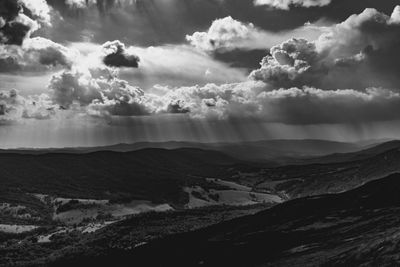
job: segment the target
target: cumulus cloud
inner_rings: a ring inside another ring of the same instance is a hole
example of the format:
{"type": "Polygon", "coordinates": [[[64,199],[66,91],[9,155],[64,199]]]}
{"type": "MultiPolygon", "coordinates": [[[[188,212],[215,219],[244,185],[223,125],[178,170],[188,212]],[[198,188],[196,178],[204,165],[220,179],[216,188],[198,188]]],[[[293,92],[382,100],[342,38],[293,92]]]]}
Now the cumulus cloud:
{"type": "Polygon", "coordinates": [[[60,73],[60,74],[53,76],[49,86],[51,100],[63,109],[72,109],[83,110],[89,114],[95,116],[126,116],[145,115],[150,113],[145,104],[146,100],[143,91],[136,87],[132,86],[127,82],[118,78],[113,70],[106,68],[80,69],[74,69],[60,73]]]}
{"type": "Polygon", "coordinates": [[[27,71],[32,72],[48,70],[58,66],[69,67],[74,59],[76,53],[62,45],[56,43],[44,38],[39,37],[31,38],[30,35],[41,27],[41,25],[51,25],[50,16],[50,9],[45,0],[5,0],[0,2],[0,72],[10,72],[27,71]]]}
{"type": "MultiPolygon", "coordinates": [[[[29,42],[36,42],[30,37],[20,48],[25,50],[18,62],[25,61],[24,55],[46,65],[62,65],[68,68],[51,78],[48,94],[33,99],[20,97],[16,92],[4,93],[0,113],[3,118],[31,118],[42,119],[51,118],[55,113],[72,111],[80,114],[109,119],[117,117],[153,115],[171,113],[195,119],[216,120],[250,119],[265,122],[292,124],[325,124],[382,121],[400,119],[400,94],[396,86],[399,54],[397,50],[399,43],[399,6],[390,17],[373,9],[367,9],[361,14],[352,16],[342,23],[330,27],[315,41],[295,37],[271,48],[269,55],[262,60],[260,69],[254,71],[246,81],[240,78],[238,83],[232,83],[233,70],[220,63],[215,62],[206,51],[220,47],[227,47],[249,37],[245,32],[252,26],[229,19],[235,29],[215,31],[220,38],[214,48],[195,48],[182,45],[143,48],[126,46],[117,40],[100,45],[84,46],[89,51],[80,60],[69,62],[68,50],[56,46],[52,54],[47,50],[56,45],[39,39],[38,44],[30,44],[32,51],[28,53],[29,42]],[[218,71],[221,78],[226,71],[225,82],[193,86],[154,86],[149,90],[136,87],[140,82],[140,78],[161,77],[163,81],[185,75],[193,84],[191,73],[199,72],[206,78],[218,71]],[[136,67],[140,56],[140,68],[135,70],[115,67],[136,67]],[[41,50],[54,56],[43,58],[41,50]],[[132,75],[128,82],[124,76],[132,75]],[[371,81],[380,84],[375,86],[371,81]],[[242,31],[235,31],[243,27],[242,31]]],[[[243,72],[236,70],[237,77],[243,72]]],[[[205,40],[213,38],[206,35],[205,40]]]]}
{"type": "Polygon", "coordinates": [[[392,23],[400,23],[400,6],[396,6],[391,16],[391,19],[392,23]]]}
{"type": "Polygon", "coordinates": [[[399,7],[396,7],[392,15],[388,16],[373,9],[367,9],[360,14],[351,16],[342,23],[332,26],[314,42],[303,39],[292,39],[273,47],[268,55],[261,61],[261,68],[252,72],[251,77],[257,80],[261,80],[275,87],[292,87],[313,86],[327,89],[346,88],[363,89],[369,87],[379,87],[396,88],[400,81],[397,74],[399,67],[400,54],[398,48],[400,44],[400,24],[397,19],[399,7]]]}
{"type": "Polygon", "coordinates": [[[370,88],[363,90],[324,90],[311,87],[279,89],[270,89],[268,85],[260,81],[251,81],[221,85],[211,84],[199,86],[173,88],[158,86],[150,92],[145,92],[118,78],[112,69],[107,68],[101,69],[83,70],[73,69],[54,76],[49,86],[50,94],[42,96],[42,101],[41,105],[29,103],[25,100],[19,104],[14,101],[15,93],[9,93],[6,99],[8,103],[2,109],[7,118],[13,118],[17,117],[43,119],[50,118],[57,112],[73,111],[77,114],[86,114],[93,117],[113,120],[118,117],[151,115],[180,113],[193,119],[208,120],[247,120],[273,123],[296,124],[318,124],[374,122],[400,119],[400,93],[388,89],[378,88],[370,88]]]}
{"type": "Polygon", "coordinates": [[[44,119],[48,119],[55,114],[50,100],[46,94],[27,98],[19,95],[16,90],[13,89],[8,91],[0,91],[0,125],[8,125],[13,124],[24,119],[36,119],[40,120],[44,119]]]}
{"type": "Polygon", "coordinates": [[[108,66],[119,67],[131,67],[136,68],[139,66],[139,62],[140,60],[138,56],[134,54],[129,54],[129,53],[126,49],[125,44],[117,40],[109,42],[106,42],[102,47],[105,55],[103,59],[104,64],[108,66]]]}
{"type": "Polygon", "coordinates": [[[270,49],[270,55],[264,57],[261,63],[261,68],[252,72],[251,77],[256,80],[264,81],[274,87],[284,87],[286,88],[299,85],[300,86],[308,84],[309,80],[313,77],[317,78],[324,74],[325,70],[325,66],[319,63],[321,55],[317,52],[315,44],[304,39],[292,39],[270,49]]]}
{"type": "MultiPolygon", "coordinates": [[[[398,77],[399,62],[400,26],[398,19],[400,7],[396,7],[390,17],[374,9],[367,9],[360,14],[351,16],[343,22],[330,27],[315,41],[298,38],[293,38],[271,48],[269,54],[261,61],[261,68],[252,72],[250,76],[254,83],[250,81],[245,83],[179,88],[165,94],[161,103],[165,103],[161,110],[187,113],[192,117],[225,119],[250,117],[269,122],[279,122],[291,124],[312,124],[366,122],[397,119],[399,99],[398,85],[400,81],[398,77]]],[[[234,40],[230,37],[220,40],[234,40]]],[[[246,36],[244,33],[233,36],[246,36]]],[[[226,33],[235,33],[235,31],[226,31],[226,33]]]]}
{"type": "Polygon", "coordinates": [[[215,20],[210,27],[207,32],[196,32],[192,35],[187,35],[186,38],[190,43],[196,47],[206,51],[210,50],[214,50],[223,47],[228,49],[233,47],[236,43],[240,43],[250,41],[256,38],[257,32],[258,31],[255,26],[251,23],[246,24],[236,20],[229,16],[224,18],[215,20]]]}
{"type": "Polygon", "coordinates": [[[33,18],[38,20],[42,23],[49,25],[51,24],[50,11],[50,9],[45,0],[18,0],[22,3],[23,7],[27,9],[27,10],[33,18]]]}
{"type": "Polygon", "coordinates": [[[26,71],[33,72],[50,70],[59,66],[66,67],[70,67],[73,61],[78,57],[78,53],[61,45],[44,38],[38,37],[26,39],[22,46],[10,45],[0,45],[0,72],[17,72],[26,71]]]}
{"type": "Polygon", "coordinates": [[[291,37],[303,37],[313,41],[322,34],[324,28],[309,24],[290,31],[286,31],[275,33],[266,31],[258,28],[251,23],[246,23],[236,20],[229,16],[224,18],[218,19],[213,22],[207,31],[201,32],[196,32],[191,35],[187,35],[186,38],[189,43],[198,49],[209,52],[224,50],[244,49],[248,50],[255,49],[267,49],[284,41],[291,37]]]}
{"type": "Polygon", "coordinates": [[[279,9],[288,10],[292,7],[294,6],[299,7],[307,7],[305,8],[312,7],[320,7],[328,5],[331,3],[331,0],[256,0],[254,1],[255,5],[264,5],[275,8],[279,9]]]}
{"type": "Polygon", "coordinates": [[[394,120],[400,118],[400,94],[386,89],[378,88],[370,88],[363,91],[350,90],[323,90],[310,87],[268,90],[262,82],[248,82],[219,86],[211,84],[204,87],[190,87],[173,90],[161,97],[163,105],[159,107],[159,111],[170,112],[170,106],[174,105],[174,110],[184,111],[194,118],[213,119],[242,119],[251,118],[266,122],[275,122],[289,124],[319,124],[342,123],[364,122],[394,120]]]}
{"type": "MultiPolygon", "coordinates": [[[[139,84],[141,75],[140,71],[149,78],[152,86],[157,81],[151,77],[158,77],[159,81],[185,79],[191,84],[197,79],[196,75],[202,76],[204,83],[209,79],[215,79],[213,75],[222,83],[246,78],[244,72],[232,69],[214,60],[206,54],[189,47],[181,46],[140,48],[136,47],[127,47],[119,41],[108,42],[102,45],[77,44],[67,48],[43,38],[37,37],[25,40],[22,46],[8,45],[3,47],[4,51],[0,50],[0,58],[4,58],[4,71],[34,71],[51,69],[60,66],[66,69],[53,76],[48,87],[49,92],[45,94],[53,106],[52,110],[56,113],[68,110],[81,114],[105,118],[113,116],[135,116],[166,113],[185,113],[185,108],[181,109],[178,102],[171,101],[168,106],[164,108],[159,97],[149,93],[145,94],[139,87],[133,86],[125,80],[118,77],[122,74],[129,76],[139,71],[139,76],[132,76],[133,84],[139,84]],[[137,55],[143,56],[143,63],[140,69],[134,71],[116,67],[129,64],[116,63],[107,65],[105,59],[109,55],[123,55],[125,60],[130,60],[134,63],[138,61],[137,55]]],[[[37,116],[25,114],[24,118],[37,116]]],[[[45,118],[51,117],[41,116],[45,118]]]]}

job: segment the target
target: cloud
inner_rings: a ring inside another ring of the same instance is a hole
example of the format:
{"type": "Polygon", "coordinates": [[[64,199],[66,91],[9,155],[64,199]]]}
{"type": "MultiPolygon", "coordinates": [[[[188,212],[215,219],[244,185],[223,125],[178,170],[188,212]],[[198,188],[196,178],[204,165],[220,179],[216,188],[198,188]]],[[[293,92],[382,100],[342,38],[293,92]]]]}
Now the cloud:
{"type": "Polygon", "coordinates": [[[10,45],[0,45],[0,72],[41,72],[60,67],[70,67],[78,56],[78,52],[44,38],[38,37],[30,38],[25,40],[22,46],[10,45]]]}
{"type": "Polygon", "coordinates": [[[314,40],[320,36],[323,31],[323,27],[319,27],[315,25],[308,24],[304,26],[288,31],[283,31],[276,33],[263,30],[255,26],[251,23],[246,23],[236,20],[229,16],[213,21],[208,30],[204,32],[196,32],[191,35],[186,35],[186,38],[189,43],[198,49],[209,52],[231,51],[237,49],[253,50],[254,49],[267,49],[284,41],[291,37],[302,37],[310,40],[314,40]]]}
{"type": "Polygon", "coordinates": [[[217,121],[256,121],[270,123],[279,123],[295,125],[365,123],[400,119],[400,93],[388,89],[378,88],[370,88],[363,90],[324,90],[311,87],[279,89],[270,89],[268,85],[260,81],[251,81],[219,85],[213,84],[208,84],[204,86],[197,86],[173,88],[157,86],[149,92],[145,92],[123,80],[119,79],[111,68],[82,70],[77,69],[69,70],[54,76],[49,86],[50,93],[42,96],[42,101],[40,105],[25,100],[19,103],[12,100],[14,93],[10,93],[7,98],[7,118],[25,118],[50,119],[57,114],[72,110],[75,115],[87,115],[94,118],[104,119],[109,122],[116,120],[120,117],[127,117],[149,115],[155,116],[165,114],[181,114],[195,120],[217,121]]]}
{"type": "Polygon", "coordinates": [[[330,27],[315,41],[294,38],[271,48],[270,53],[261,61],[261,68],[252,72],[251,77],[256,80],[261,80],[276,88],[282,87],[286,88],[291,87],[313,86],[325,89],[347,88],[362,89],[369,87],[379,87],[394,88],[398,86],[400,80],[397,74],[400,67],[400,54],[398,48],[400,44],[400,23],[397,19],[399,7],[396,7],[391,17],[372,9],[367,9],[360,14],[351,16],[343,22],[330,27]]]}
{"type": "Polygon", "coordinates": [[[264,5],[275,8],[279,9],[288,10],[292,7],[307,7],[305,8],[314,7],[320,7],[329,5],[331,2],[331,0],[254,0],[254,4],[257,5],[264,5]]]}
{"type": "Polygon", "coordinates": [[[4,0],[0,2],[0,44],[6,44],[21,45],[25,39],[29,37],[32,33],[40,28],[42,24],[51,25],[50,18],[50,9],[45,0],[4,0]]]}
{"type": "Polygon", "coordinates": [[[40,27],[38,23],[27,16],[23,12],[23,6],[19,1],[15,0],[5,0],[0,2],[0,16],[1,20],[0,29],[0,44],[10,44],[21,45],[24,39],[28,37],[32,32],[36,30],[40,27]]]}
{"type": "Polygon", "coordinates": [[[186,86],[196,84],[203,85],[210,82],[219,84],[243,81],[247,79],[248,71],[243,69],[230,67],[229,65],[216,60],[208,54],[187,45],[164,45],[166,46],[142,47],[128,47],[127,50],[130,54],[134,54],[140,57],[140,67],[134,71],[126,69],[120,69],[120,77],[133,83],[144,89],[150,88],[156,84],[167,85],[173,87],[186,86]]]}
{"type": "Polygon", "coordinates": [[[70,8],[76,8],[80,9],[81,8],[86,8],[88,6],[88,2],[90,1],[84,0],[65,0],[65,4],[70,8]]]}
{"type": "Polygon", "coordinates": [[[392,23],[400,23],[400,6],[396,6],[392,13],[391,18],[392,23]]]}
{"type": "Polygon", "coordinates": [[[209,51],[217,49],[223,47],[227,49],[231,49],[236,46],[233,44],[248,42],[257,38],[258,37],[254,36],[259,34],[255,26],[251,23],[246,24],[236,20],[229,16],[224,18],[215,20],[210,27],[207,32],[196,32],[192,35],[187,35],[186,38],[192,45],[202,50],[209,51]]]}
{"type": "Polygon", "coordinates": [[[250,76],[254,79],[263,81],[269,84],[274,88],[278,88],[282,87],[286,88],[294,86],[301,86],[309,84],[309,81],[314,77],[318,77],[325,74],[325,66],[320,64],[321,56],[316,49],[315,43],[302,39],[291,39],[279,45],[272,47],[268,56],[264,57],[261,63],[261,68],[252,72],[250,76]]]}
{"type": "Polygon", "coordinates": [[[127,52],[124,44],[117,40],[110,42],[106,42],[102,47],[105,55],[103,61],[107,66],[120,67],[131,67],[136,68],[139,66],[139,62],[140,60],[138,56],[134,54],[129,54],[128,50],[127,52]]]}
{"type": "Polygon", "coordinates": [[[121,7],[130,6],[136,4],[137,0],[65,0],[66,5],[70,7],[71,8],[89,8],[93,6],[98,7],[96,8],[100,11],[98,12],[104,13],[111,9],[115,7],[121,7]]]}
{"type": "Polygon", "coordinates": [[[82,69],[72,69],[53,76],[49,86],[50,93],[50,97],[54,104],[58,105],[63,109],[75,109],[79,112],[83,111],[93,116],[103,117],[108,116],[130,116],[145,115],[150,113],[145,104],[144,94],[142,90],[136,87],[132,86],[127,82],[117,78],[116,73],[105,66],[104,68],[82,69]]]}
{"type": "Polygon", "coordinates": [[[44,38],[39,37],[31,38],[31,34],[39,29],[43,25],[51,26],[50,9],[45,0],[5,0],[0,2],[0,72],[29,72],[46,71],[59,66],[68,67],[72,64],[73,57],[77,55],[74,52],[61,45],[44,38]]]}
{"type": "MultiPolygon", "coordinates": [[[[255,27],[274,33],[291,30],[302,26],[309,21],[314,22],[321,19],[327,21],[341,21],[352,14],[360,13],[366,6],[373,7],[386,12],[398,3],[398,0],[387,0],[383,1],[365,0],[346,1],[342,0],[334,1],[329,7],[318,9],[299,8],[288,12],[269,8],[262,8],[255,6],[253,0],[210,0],[206,1],[192,0],[170,0],[161,0],[154,1],[138,0],[131,4],[113,4],[111,8],[106,8],[105,13],[100,13],[96,5],[92,4],[87,8],[76,9],[68,7],[63,0],[47,0],[57,15],[52,17],[53,28],[41,32],[42,36],[57,42],[82,42],[91,41],[97,43],[103,43],[110,40],[122,40],[126,43],[144,47],[149,46],[161,46],[167,44],[180,44],[184,42],[186,34],[190,35],[197,31],[203,31],[210,26],[213,20],[230,16],[240,21],[253,23],[255,27]],[[127,28],[123,25],[133,25],[127,28]]],[[[273,44],[273,46],[290,38],[289,36],[273,44]]],[[[308,36],[293,36],[299,38],[308,36]]],[[[103,2],[113,2],[109,0],[103,2]]]]}
{"type": "MultiPolygon", "coordinates": [[[[293,38],[271,48],[270,54],[263,59],[259,70],[255,70],[247,80],[241,71],[214,60],[208,51],[187,45],[173,45],[143,48],[125,45],[118,40],[103,45],[81,44],[79,59],[69,61],[68,51],[78,49],[78,44],[72,44],[63,54],[64,48],[40,39],[36,45],[31,44],[34,61],[44,62],[48,65],[65,65],[67,69],[54,75],[48,87],[49,92],[41,96],[39,105],[29,98],[23,99],[10,93],[4,99],[3,117],[47,119],[64,112],[112,121],[114,118],[171,114],[196,120],[253,121],[302,125],[370,122],[400,119],[400,94],[396,85],[398,65],[397,56],[399,22],[398,18],[399,8],[395,8],[391,17],[369,8],[359,15],[352,16],[342,23],[328,27],[322,35],[314,41],[298,38],[293,38]],[[137,64],[140,56],[140,68],[131,69],[117,67],[137,64]],[[107,65],[104,59],[111,54],[114,62],[107,65]],[[214,74],[219,83],[206,83],[214,74]],[[45,51],[44,55],[52,54],[43,61],[41,50],[45,51]],[[54,54],[47,50],[56,46],[54,54]],[[170,85],[180,79],[178,86],[170,85]],[[199,85],[193,86],[193,81],[200,81],[199,85]],[[382,79],[389,75],[395,75],[390,79],[382,79]],[[186,81],[191,86],[181,86],[186,81]],[[159,81],[164,85],[153,85],[159,81]],[[383,68],[375,72],[376,67],[383,68]],[[371,81],[380,84],[375,86],[371,81]]],[[[246,35],[235,29],[244,26],[248,30],[250,24],[237,23],[231,18],[233,30],[217,30],[219,38],[218,47],[236,47],[246,35]]],[[[28,38],[20,48],[25,50],[18,62],[23,62],[25,55],[30,55],[26,46],[36,38],[28,38]]]]}
{"type": "MultiPolygon", "coordinates": [[[[244,69],[232,67],[215,59],[207,53],[198,50],[188,45],[173,45],[142,47],[131,46],[125,45],[124,53],[140,59],[139,68],[118,68],[119,76],[123,79],[145,90],[157,84],[167,85],[173,87],[186,86],[196,84],[203,85],[210,82],[221,84],[224,83],[243,81],[247,79],[248,71],[244,69]]],[[[108,53],[104,51],[103,46],[91,43],[71,43],[68,48],[72,50],[78,50],[80,53],[79,61],[75,64],[86,68],[101,67],[105,67],[104,60],[104,56],[108,53]]]]}
{"type": "Polygon", "coordinates": [[[20,96],[16,90],[13,89],[9,91],[0,91],[0,125],[9,125],[14,124],[24,119],[34,119],[41,120],[50,118],[55,114],[50,100],[46,94],[27,98],[20,96]]]}
{"type": "Polygon", "coordinates": [[[399,119],[397,112],[399,111],[400,97],[399,93],[380,88],[370,88],[362,91],[350,90],[324,90],[306,87],[302,89],[296,88],[274,90],[270,92],[264,92],[258,97],[263,106],[263,117],[266,116],[270,121],[281,122],[288,124],[318,124],[347,123],[358,123],[380,121],[385,121],[399,119]]]}
{"type": "Polygon", "coordinates": [[[370,88],[363,91],[351,90],[323,90],[310,87],[268,90],[262,82],[248,82],[218,86],[211,84],[201,87],[180,88],[169,92],[160,98],[164,106],[160,106],[158,112],[170,112],[171,105],[183,113],[187,113],[194,118],[213,120],[245,120],[250,118],[262,122],[292,124],[320,124],[370,122],[400,119],[400,94],[387,89],[377,88],[370,88]]]}
{"type": "MultiPolygon", "coordinates": [[[[146,94],[139,87],[133,86],[127,81],[117,76],[128,76],[136,84],[140,83],[141,74],[150,81],[149,88],[159,81],[164,82],[171,80],[180,83],[184,80],[192,85],[196,79],[205,84],[209,80],[216,80],[222,83],[247,79],[243,71],[232,69],[223,64],[213,60],[209,55],[198,51],[188,46],[151,47],[147,48],[127,47],[119,41],[108,42],[103,45],[85,44],[74,44],[68,48],[41,37],[27,38],[21,46],[9,45],[1,46],[0,55],[4,62],[4,71],[12,72],[56,70],[60,67],[66,69],[53,76],[48,87],[49,91],[45,93],[53,107],[54,113],[59,113],[63,110],[69,110],[81,114],[105,118],[112,116],[135,116],[165,113],[183,113],[185,110],[180,110],[178,105],[171,102],[169,108],[161,109],[160,98],[151,94],[146,94]],[[108,55],[125,57],[122,61],[130,60],[129,64],[115,63],[107,65],[105,61],[108,55]],[[141,68],[134,71],[119,67],[124,66],[137,64],[138,58],[139,54],[143,59],[141,68]]],[[[26,115],[25,118],[37,116],[26,115]]],[[[43,115],[42,118],[50,118],[43,115]]]]}
{"type": "Polygon", "coordinates": [[[45,0],[19,0],[22,4],[24,8],[26,8],[29,12],[31,17],[38,20],[42,23],[49,25],[51,25],[50,8],[45,0]]]}

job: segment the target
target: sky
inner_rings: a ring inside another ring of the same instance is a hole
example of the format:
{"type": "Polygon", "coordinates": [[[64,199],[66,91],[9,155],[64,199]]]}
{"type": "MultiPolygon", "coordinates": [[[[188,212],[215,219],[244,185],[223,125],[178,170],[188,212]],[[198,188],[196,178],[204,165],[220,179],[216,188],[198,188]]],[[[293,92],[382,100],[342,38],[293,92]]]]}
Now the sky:
{"type": "Polygon", "coordinates": [[[0,148],[96,146],[147,141],[170,141],[231,142],[267,139],[325,139],[351,142],[374,139],[398,138],[400,131],[400,8],[398,0],[180,0],[1,0],[0,5],[0,148]]]}

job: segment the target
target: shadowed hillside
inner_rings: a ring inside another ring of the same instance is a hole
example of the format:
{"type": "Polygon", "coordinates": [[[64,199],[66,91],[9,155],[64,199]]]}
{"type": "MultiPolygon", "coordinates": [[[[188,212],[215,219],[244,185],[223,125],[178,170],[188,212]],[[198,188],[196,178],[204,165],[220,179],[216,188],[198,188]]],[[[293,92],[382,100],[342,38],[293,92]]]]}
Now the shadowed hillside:
{"type": "Polygon", "coordinates": [[[61,153],[36,155],[24,154],[0,154],[0,160],[2,167],[0,171],[0,191],[7,191],[14,190],[24,192],[46,194],[68,197],[100,199],[104,198],[113,200],[126,199],[145,199],[157,202],[185,203],[185,195],[180,188],[186,184],[191,184],[191,180],[196,181],[196,176],[223,177],[229,175],[229,169],[240,162],[237,160],[218,152],[189,149],[168,150],[160,149],[146,149],[138,151],[124,153],[107,151],[84,154],[59,154],[61,153]]]}
{"type": "Polygon", "coordinates": [[[105,255],[89,259],[82,258],[70,261],[65,259],[55,262],[59,264],[84,264],[90,266],[115,262],[130,262],[141,263],[145,266],[298,266],[313,265],[335,266],[339,265],[352,266],[364,264],[375,266],[387,266],[399,263],[398,252],[400,245],[400,231],[398,227],[400,220],[400,174],[395,174],[386,178],[371,182],[359,188],[342,194],[311,197],[290,201],[254,215],[236,219],[190,233],[174,235],[136,248],[131,251],[111,250],[105,255]]]}

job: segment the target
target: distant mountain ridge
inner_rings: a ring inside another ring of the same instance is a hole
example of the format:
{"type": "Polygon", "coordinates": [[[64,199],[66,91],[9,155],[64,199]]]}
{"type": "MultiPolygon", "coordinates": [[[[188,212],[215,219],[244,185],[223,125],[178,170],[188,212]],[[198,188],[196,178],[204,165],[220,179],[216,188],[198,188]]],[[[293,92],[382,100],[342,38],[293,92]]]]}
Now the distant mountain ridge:
{"type": "Polygon", "coordinates": [[[309,159],[309,163],[332,163],[345,162],[361,160],[365,159],[369,157],[379,155],[377,154],[383,153],[390,150],[400,148],[400,140],[393,140],[382,143],[377,144],[358,151],[346,153],[336,153],[324,156],[313,158],[315,159],[309,159]]]}
{"type": "Polygon", "coordinates": [[[312,157],[318,157],[335,153],[345,153],[354,152],[365,148],[366,144],[350,143],[325,140],[309,139],[300,140],[280,139],[268,140],[237,142],[222,142],[210,143],[188,142],[175,141],[161,142],[141,142],[129,144],[122,143],[108,146],[93,147],[60,148],[38,149],[20,149],[0,150],[0,153],[42,154],[45,153],[89,153],[99,151],[105,151],[124,152],[135,151],[148,148],[177,149],[182,148],[190,148],[219,151],[231,156],[242,160],[260,162],[275,164],[283,164],[293,162],[294,159],[300,159],[312,157]]]}

